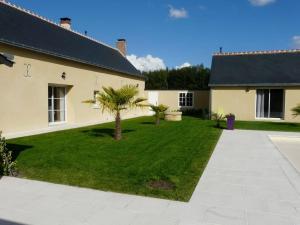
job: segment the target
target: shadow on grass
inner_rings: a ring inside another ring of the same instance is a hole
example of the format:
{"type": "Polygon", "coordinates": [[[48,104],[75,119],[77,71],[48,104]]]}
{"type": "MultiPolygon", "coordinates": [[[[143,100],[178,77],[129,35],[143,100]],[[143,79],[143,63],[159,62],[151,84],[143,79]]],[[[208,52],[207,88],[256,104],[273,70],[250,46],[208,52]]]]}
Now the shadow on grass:
{"type": "MultiPolygon", "coordinates": [[[[300,124],[294,123],[283,123],[285,122],[281,123],[283,122],[278,123],[280,122],[276,123],[276,125],[282,126],[295,127],[300,127],[300,124]]],[[[270,125],[274,125],[274,121],[273,123],[269,122],[266,124],[270,125]]]]}
{"type": "Polygon", "coordinates": [[[155,122],[142,122],[139,124],[148,125],[155,125],[155,122]]]}
{"type": "Polygon", "coordinates": [[[182,116],[196,118],[202,120],[206,120],[207,118],[202,115],[194,114],[184,114],[183,112],[182,116]]]}
{"type": "MultiPolygon", "coordinates": [[[[91,129],[82,131],[84,133],[90,136],[97,137],[114,137],[114,129],[110,128],[93,128],[95,129],[91,129]]],[[[123,134],[128,133],[136,131],[134,130],[124,129],[126,130],[122,130],[122,132],[123,134]]]]}
{"type": "Polygon", "coordinates": [[[27,145],[13,144],[7,143],[7,147],[9,151],[12,151],[12,159],[15,160],[16,160],[20,153],[28,149],[33,148],[33,146],[27,145]]]}

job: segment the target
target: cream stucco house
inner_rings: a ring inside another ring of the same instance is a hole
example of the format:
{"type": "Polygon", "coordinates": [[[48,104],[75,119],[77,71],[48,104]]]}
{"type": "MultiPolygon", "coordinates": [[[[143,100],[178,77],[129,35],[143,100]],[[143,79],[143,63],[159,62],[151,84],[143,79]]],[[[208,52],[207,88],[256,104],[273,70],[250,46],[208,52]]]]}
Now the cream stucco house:
{"type": "Polygon", "coordinates": [[[238,120],[262,120],[277,121],[300,122],[300,118],[292,115],[291,109],[300,103],[300,50],[291,50],[287,51],[275,51],[253,52],[231,53],[218,53],[213,56],[212,67],[212,72],[209,86],[211,87],[210,99],[211,111],[216,112],[222,111],[226,114],[231,113],[235,114],[238,120]]]}
{"type": "Polygon", "coordinates": [[[170,111],[177,110],[181,110],[183,111],[193,109],[204,109],[208,110],[209,108],[209,95],[210,91],[208,90],[147,90],[149,103],[154,105],[163,104],[168,106],[170,111]]]}
{"type": "MultiPolygon", "coordinates": [[[[145,85],[145,79],[125,57],[126,45],[124,38],[116,42],[119,49],[108,46],[89,37],[78,33],[71,30],[71,20],[63,17],[60,24],[56,24],[27,11],[0,0],[0,128],[7,137],[11,137],[73,127],[88,125],[112,120],[111,115],[101,113],[98,105],[90,106],[82,103],[83,100],[90,99],[105,86],[120,87],[126,84],[138,86],[141,97],[147,97],[144,91],[145,85]]],[[[147,114],[144,110],[140,109],[123,114],[123,118],[135,117],[147,114]]]]}

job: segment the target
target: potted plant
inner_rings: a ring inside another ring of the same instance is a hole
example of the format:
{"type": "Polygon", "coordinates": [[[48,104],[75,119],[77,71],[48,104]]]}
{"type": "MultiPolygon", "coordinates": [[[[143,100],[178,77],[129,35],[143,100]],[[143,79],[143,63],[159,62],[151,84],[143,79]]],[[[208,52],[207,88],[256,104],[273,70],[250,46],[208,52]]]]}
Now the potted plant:
{"type": "Polygon", "coordinates": [[[182,119],[182,112],[178,110],[172,110],[174,111],[169,111],[165,112],[165,120],[168,121],[181,121],[182,119]]]}
{"type": "Polygon", "coordinates": [[[234,130],[235,116],[234,114],[230,113],[231,114],[227,114],[225,117],[227,120],[227,129],[230,130],[234,130]]]}
{"type": "Polygon", "coordinates": [[[221,113],[212,113],[211,117],[216,123],[215,127],[217,128],[221,128],[221,122],[224,118],[224,115],[221,113]]]}

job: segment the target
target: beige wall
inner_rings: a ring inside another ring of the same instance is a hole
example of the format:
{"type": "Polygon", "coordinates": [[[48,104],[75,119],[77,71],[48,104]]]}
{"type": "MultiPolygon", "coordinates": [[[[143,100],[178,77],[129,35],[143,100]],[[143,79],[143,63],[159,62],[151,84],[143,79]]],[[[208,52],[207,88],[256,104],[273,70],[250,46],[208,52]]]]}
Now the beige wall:
{"type": "Polygon", "coordinates": [[[161,91],[152,90],[154,91],[148,90],[147,91],[149,95],[149,92],[157,92],[158,94],[158,104],[163,104],[168,106],[170,110],[176,110],[180,109],[179,102],[179,93],[184,92],[190,92],[194,93],[194,106],[192,107],[187,107],[189,108],[202,109],[206,108],[207,110],[209,107],[209,91],[191,91],[171,90],[165,90],[167,91],[159,90],[161,91]]]}
{"type": "Polygon", "coordinates": [[[293,108],[297,105],[300,104],[300,87],[296,88],[289,88],[285,90],[285,120],[295,122],[300,122],[300,116],[296,117],[292,115],[291,110],[293,108]]]}
{"type": "MultiPolygon", "coordinates": [[[[222,112],[225,114],[231,113],[235,114],[238,120],[255,120],[256,114],[256,88],[251,88],[247,90],[244,88],[211,88],[211,112],[222,112]]],[[[292,116],[291,109],[300,103],[300,88],[285,88],[285,96],[284,121],[293,122],[300,122],[300,117],[296,118],[292,116]]]]}
{"type": "MultiPolygon", "coordinates": [[[[14,55],[15,65],[11,68],[4,65],[0,65],[0,129],[5,133],[11,133],[42,129],[49,126],[48,121],[48,85],[50,84],[67,86],[67,124],[99,123],[113,119],[109,113],[102,114],[99,109],[95,109],[90,105],[81,103],[83,100],[92,99],[95,90],[101,90],[103,86],[110,86],[117,88],[127,84],[139,85],[140,97],[146,97],[144,90],[145,84],[143,80],[89,66],[82,64],[47,56],[45,55],[19,49],[0,44],[0,52],[6,52],[14,55]],[[30,77],[24,76],[27,74],[25,64],[31,64],[29,72],[30,77]],[[62,72],[66,72],[66,80],[61,78],[62,72]]],[[[147,110],[136,110],[124,113],[122,117],[132,117],[146,114],[147,110]]]]}

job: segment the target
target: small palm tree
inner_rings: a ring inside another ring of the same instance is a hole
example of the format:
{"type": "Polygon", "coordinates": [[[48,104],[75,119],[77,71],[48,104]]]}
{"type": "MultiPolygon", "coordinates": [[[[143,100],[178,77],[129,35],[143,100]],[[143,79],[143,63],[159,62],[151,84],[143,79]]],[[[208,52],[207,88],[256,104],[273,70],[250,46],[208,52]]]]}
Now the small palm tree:
{"type": "Polygon", "coordinates": [[[103,92],[101,92],[96,96],[94,100],[88,100],[83,103],[90,103],[94,104],[98,102],[100,103],[100,106],[103,112],[106,110],[113,114],[115,117],[115,125],[114,140],[122,140],[121,117],[121,111],[137,107],[141,107],[146,106],[140,103],[147,99],[141,98],[137,98],[138,92],[138,88],[132,85],[125,85],[119,89],[115,89],[111,87],[103,87],[103,92]]]}
{"type": "Polygon", "coordinates": [[[162,104],[161,104],[157,106],[153,105],[150,105],[151,110],[155,113],[156,123],[155,121],[156,125],[158,125],[160,124],[160,115],[165,112],[168,108],[169,107],[162,104]]]}
{"type": "Polygon", "coordinates": [[[297,106],[292,109],[293,114],[296,118],[296,116],[300,116],[300,104],[297,105],[297,106]]]}
{"type": "Polygon", "coordinates": [[[221,121],[226,117],[221,113],[212,113],[211,117],[212,119],[212,120],[216,121],[216,128],[221,128],[221,121]]]}

